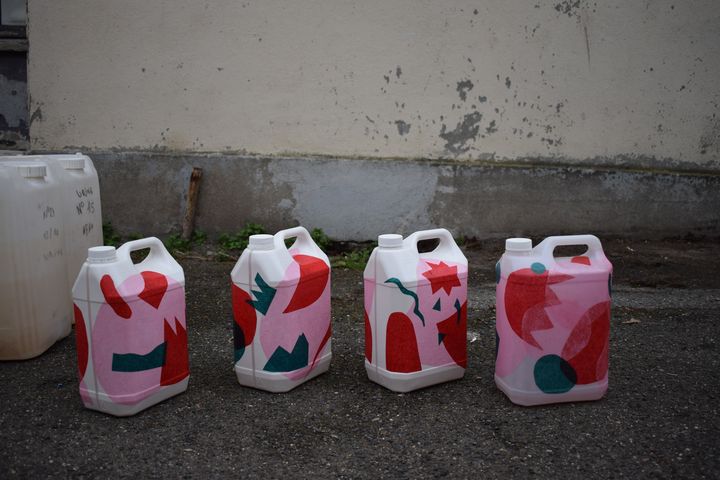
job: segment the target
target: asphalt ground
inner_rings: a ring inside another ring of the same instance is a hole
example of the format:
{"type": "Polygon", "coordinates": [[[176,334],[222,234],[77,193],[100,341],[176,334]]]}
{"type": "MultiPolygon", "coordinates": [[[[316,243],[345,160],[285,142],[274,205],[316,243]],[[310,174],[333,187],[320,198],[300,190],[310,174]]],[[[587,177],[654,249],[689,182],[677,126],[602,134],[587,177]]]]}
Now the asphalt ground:
{"type": "Polygon", "coordinates": [[[272,394],[238,386],[232,368],[232,338],[229,275],[233,263],[185,259],[191,376],[188,391],[130,418],[116,418],[83,408],[78,394],[74,333],[34,360],[0,363],[0,478],[85,477],[395,478],[441,477],[462,478],[720,478],[720,357],[717,352],[720,333],[720,242],[716,239],[680,239],[650,242],[605,241],[607,255],[615,265],[610,360],[610,389],[604,400],[526,408],[513,405],[494,386],[494,266],[503,242],[476,243],[465,248],[470,264],[468,329],[469,366],[464,379],[406,394],[395,394],[369,381],[365,375],[361,271],[334,269],[332,278],[333,358],[329,372],[286,394],[272,394]]]}

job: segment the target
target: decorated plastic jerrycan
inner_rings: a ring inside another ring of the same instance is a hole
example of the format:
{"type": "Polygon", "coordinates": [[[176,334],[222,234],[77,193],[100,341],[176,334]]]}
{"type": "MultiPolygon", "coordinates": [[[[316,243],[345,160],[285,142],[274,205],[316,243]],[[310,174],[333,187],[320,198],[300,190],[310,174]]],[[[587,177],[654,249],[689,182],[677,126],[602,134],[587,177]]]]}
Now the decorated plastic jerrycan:
{"type": "Polygon", "coordinates": [[[443,228],[413,233],[403,240],[402,235],[388,234],[378,236],[378,246],[372,253],[364,272],[365,328],[365,365],[369,379],[393,391],[405,392],[463,377],[467,364],[467,287],[468,265],[467,260],[448,231],[443,228]],[[438,246],[431,252],[419,253],[417,245],[420,240],[439,239],[438,246]]]}
{"type": "Polygon", "coordinates": [[[532,249],[531,239],[519,238],[507,239],[505,253],[497,264],[496,315],[497,347],[495,377],[496,385],[516,404],[528,405],[600,399],[608,388],[608,358],[611,298],[612,265],[605,256],[598,238],[590,235],[549,237],[532,249]],[[553,252],[557,246],[587,246],[586,253],[573,257],[555,257],[553,252]]]}
{"type": "Polygon", "coordinates": [[[273,392],[285,392],[328,370],[331,359],[330,265],[328,258],[314,242],[305,227],[295,227],[270,235],[250,235],[248,248],[243,252],[231,273],[234,343],[234,368],[239,384],[273,392]],[[285,240],[296,238],[290,249],[286,247],[285,240]]]}
{"type": "Polygon", "coordinates": [[[16,162],[8,165],[0,161],[0,360],[18,360],[31,358],[41,354],[58,340],[67,336],[71,332],[72,304],[67,275],[66,251],[63,245],[67,227],[61,214],[64,199],[58,177],[42,162],[16,162]]]}
{"type": "Polygon", "coordinates": [[[184,276],[182,268],[167,251],[159,239],[152,237],[129,242],[116,249],[110,246],[95,247],[88,249],[88,258],[82,267],[73,289],[75,306],[77,354],[81,398],[86,407],[118,416],[132,415],[140,411],[186,390],[189,378],[188,344],[186,326],[184,276]],[[136,265],[130,257],[130,252],[149,248],[149,255],[136,265]]]}

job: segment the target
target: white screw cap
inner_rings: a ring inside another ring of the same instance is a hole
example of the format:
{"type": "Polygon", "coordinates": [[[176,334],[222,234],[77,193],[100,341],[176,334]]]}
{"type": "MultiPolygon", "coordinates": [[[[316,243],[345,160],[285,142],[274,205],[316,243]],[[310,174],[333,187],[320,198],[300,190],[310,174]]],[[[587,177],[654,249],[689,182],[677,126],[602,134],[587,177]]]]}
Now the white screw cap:
{"type": "Polygon", "coordinates": [[[117,260],[116,252],[116,248],[112,246],[96,246],[88,249],[88,257],[87,259],[88,263],[108,263],[113,262],[117,260]]]}
{"type": "Polygon", "coordinates": [[[257,234],[249,236],[249,242],[248,247],[253,250],[272,250],[274,243],[274,239],[273,235],[265,234],[257,234]]]}
{"type": "Polygon", "coordinates": [[[41,164],[27,164],[23,165],[17,165],[16,167],[20,175],[25,178],[42,178],[46,176],[47,172],[46,166],[41,164]]]}
{"type": "Polygon", "coordinates": [[[525,238],[511,238],[506,240],[505,246],[505,250],[509,252],[528,252],[532,251],[532,243],[531,239],[525,238]]]}
{"type": "Polygon", "coordinates": [[[403,243],[403,239],[402,235],[396,234],[382,234],[378,236],[378,246],[385,248],[394,248],[401,247],[403,243]]]}

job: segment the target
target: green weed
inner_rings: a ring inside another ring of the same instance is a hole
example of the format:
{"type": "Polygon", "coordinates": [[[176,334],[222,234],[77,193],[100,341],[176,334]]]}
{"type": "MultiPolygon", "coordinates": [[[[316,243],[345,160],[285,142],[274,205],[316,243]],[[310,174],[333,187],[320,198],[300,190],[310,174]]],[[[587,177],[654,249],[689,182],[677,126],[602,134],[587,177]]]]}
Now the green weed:
{"type": "Polygon", "coordinates": [[[335,268],[346,268],[354,270],[364,270],[364,269],[375,246],[371,246],[344,253],[338,256],[333,258],[332,266],[335,268]]]}
{"type": "Polygon", "coordinates": [[[318,246],[323,251],[327,249],[330,245],[332,241],[324,232],[321,228],[315,228],[310,232],[313,240],[318,246]]]}
{"type": "Polygon", "coordinates": [[[265,229],[262,225],[254,223],[247,223],[240,231],[235,234],[222,234],[218,239],[218,243],[222,251],[241,251],[247,248],[249,236],[257,234],[265,233],[265,229]]]}
{"type": "Polygon", "coordinates": [[[193,246],[198,246],[204,244],[207,239],[207,234],[200,230],[194,231],[189,240],[183,239],[180,234],[175,233],[166,238],[163,243],[168,250],[172,255],[176,255],[178,253],[185,253],[191,250],[193,246]]]}
{"type": "Polygon", "coordinates": [[[122,242],[120,235],[115,231],[113,225],[108,221],[103,223],[102,227],[103,229],[103,241],[104,245],[109,246],[119,247],[122,242]]]}

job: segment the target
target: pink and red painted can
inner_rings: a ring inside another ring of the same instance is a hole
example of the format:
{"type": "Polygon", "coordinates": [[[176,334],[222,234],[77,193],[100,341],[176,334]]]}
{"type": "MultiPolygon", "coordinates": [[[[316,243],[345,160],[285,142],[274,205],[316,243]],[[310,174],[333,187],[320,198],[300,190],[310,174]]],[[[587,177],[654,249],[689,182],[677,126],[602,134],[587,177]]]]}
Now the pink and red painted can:
{"type": "Polygon", "coordinates": [[[80,272],[73,289],[80,397],[86,407],[118,416],[132,415],[170,397],[186,390],[189,379],[188,345],[185,312],[184,272],[156,237],[127,242],[117,250],[113,247],[94,247],[89,249],[88,258],[80,272]],[[147,258],[135,265],[130,256],[131,251],[150,248],[147,258]]]}
{"type": "Polygon", "coordinates": [[[605,256],[599,240],[593,235],[549,237],[533,248],[529,239],[507,239],[505,253],[497,264],[496,313],[497,346],[495,376],[496,385],[516,404],[528,405],[600,399],[608,388],[608,359],[611,299],[612,266],[605,256]],[[553,252],[557,246],[586,245],[588,250],[581,255],[570,257],[555,257],[553,252]]]}
{"type": "Polygon", "coordinates": [[[369,379],[397,392],[405,392],[463,377],[467,364],[467,285],[468,263],[447,229],[437,229],[417,232],[404,239],[399,235],[380,235],[378,247],[373,252],[364,271],[365,303],[365,366],[369,379]],[[431,252],[422,253],[418,252],[418,241],[438,239],[438,246],[431,252]]]}
{"type": "Polygon", "coordinates": [[[231,272],[232,288],[234,347],[234,368],[239,384],[273,392],[285,392],[328,370],[331,358],[330,264],[328,258],[315,243],[305,228],[297,227],[281,231],[274,235],[252,235],[248,246],[231,272]],[[294,238],[292,245],[288,248],[285,242],[294,238]]]}

